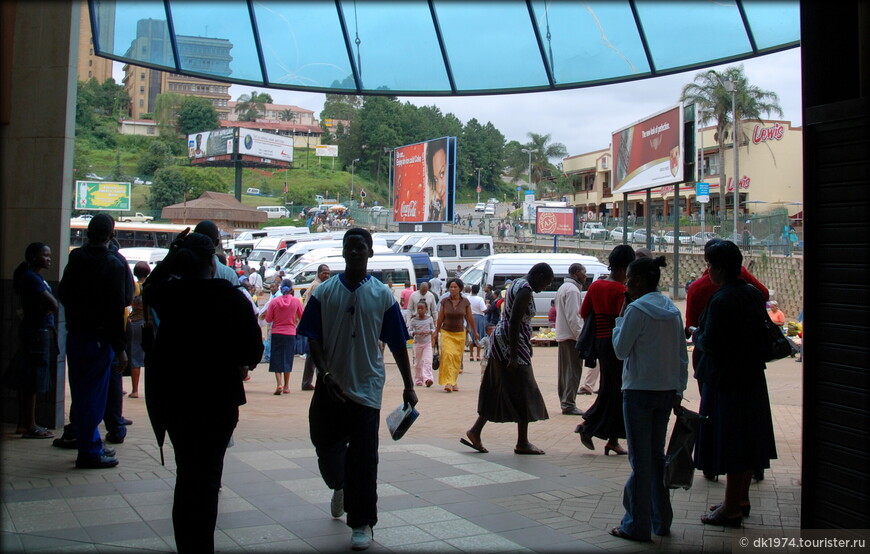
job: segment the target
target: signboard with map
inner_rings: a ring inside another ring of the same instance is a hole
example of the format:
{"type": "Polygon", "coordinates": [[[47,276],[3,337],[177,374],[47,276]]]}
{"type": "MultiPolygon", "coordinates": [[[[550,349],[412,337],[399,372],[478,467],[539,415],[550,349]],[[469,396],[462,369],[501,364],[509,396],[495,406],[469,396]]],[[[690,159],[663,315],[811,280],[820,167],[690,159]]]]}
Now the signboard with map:
{"type": "Polygon", "coordinates": [[[76,181],[75,196],[75,210],[92,210],[107,211],[111,210],[124,211],[131,211],[131,182],[80,181],[76,181]]]}

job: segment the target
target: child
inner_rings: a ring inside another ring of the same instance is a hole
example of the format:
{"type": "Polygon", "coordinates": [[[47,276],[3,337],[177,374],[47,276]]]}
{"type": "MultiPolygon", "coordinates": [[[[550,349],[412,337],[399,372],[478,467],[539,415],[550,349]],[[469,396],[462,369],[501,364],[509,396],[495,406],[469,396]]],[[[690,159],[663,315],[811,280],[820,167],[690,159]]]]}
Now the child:
{"type": "Polygon", "coordinates": [[[426,387],[430,387],[433,383],[432,364],[433,355],[432,346],[432,335],[436,329],[432,318],[428,313],[426,301],[419,301],[416,307],[416,314],[408,321],[409,332],[414,340],[414,352],[415,384],[421,387],[425,383],[426,387]]]}
{"type": "Polygon", "coordinates": [[[479,340],[479,346],[483,354],[481,361],[481,373],[482,377],[489,359],[489,347],[492,335],[496,326],[490,323],[486,325],[486,333],[484,337],[479,340]]]}

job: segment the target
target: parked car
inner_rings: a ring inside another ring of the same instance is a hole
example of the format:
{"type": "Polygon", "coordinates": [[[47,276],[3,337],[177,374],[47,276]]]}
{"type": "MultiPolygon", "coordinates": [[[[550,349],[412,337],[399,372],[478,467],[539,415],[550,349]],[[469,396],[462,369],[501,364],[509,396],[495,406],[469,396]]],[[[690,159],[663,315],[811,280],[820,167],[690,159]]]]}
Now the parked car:
{"type": "Polygon", "coordinates": [[[385,210],[384,206],[383,206],[377,205],[379,206],[374,206],[370,208],[370,211],[373,212],[378,212],[385,211],[385,210]]]}
{"type": "Polygon", "coordinates": [[[477,212],[484,212],[485,210],[486,204],[481,202],[478,202],[475,206],[474,211],[477,212]]]}
{"type": "Polygon", "coordinates": [[[647,243],[647,232],[645,228],[635,230],[632,234],[632,242],[640,243],[645,244],[647,243]]]}
{"type": "Polygon", "coordinates": [[[147,223],[153,221],[154,217],[145,215],[140,212],[136,212],[135,215],[119,216],[118,219],[119,222],[126,222],[147,223]]]}
{"type": "Polygon", "coordinates": [[[602,222],[587,222],[583,224],[582,231],[584,237],[591,239],[604,239],[609,235],[602,222]]]}
{"type": "MultiPolygon", "coordinates": [[[[738,233],[736,236],[732,234],[724,238],[729,241],[733,242],[742,248],[746,239],[742,233],[738,233]]],[[[748,237],[748,241],[750,246],[756,246],[760,244],[760,240],[750,234],[748,237]]]]}
{"type": "MultiPolygon", "coordinates": [[[[692,238],[689,234],[684,231],[679,231],[679,241],[681,245],[688,245],[692,243],[692,238]]],[[[671,245],[675,244],[675,239],[676,235],[675,231],[669,231],[665,233],[664,238],[666,244],[671,245]]]]}
{"type": "Polygon", "coordinates": [[[692,236],[692,243],[697,246],[703,246],[710,240],[714,238],[718,238],[718,235],[712,232],[699,232],[692,236]]]}
{"type": "Polygon", "coordinates": [[[631,237],[634,230],[631,226],[624,229],[621,225],[613,229],[610,233],[610,239],[616,241],[623,241],[624,237],[632,238],[631,237]]]}

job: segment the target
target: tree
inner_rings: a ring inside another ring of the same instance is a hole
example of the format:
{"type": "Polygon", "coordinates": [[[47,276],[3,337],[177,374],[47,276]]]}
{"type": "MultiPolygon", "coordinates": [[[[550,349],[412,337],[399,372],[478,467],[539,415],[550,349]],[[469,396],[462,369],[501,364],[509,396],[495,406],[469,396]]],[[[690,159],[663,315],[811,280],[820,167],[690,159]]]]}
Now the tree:
{"type": "Polygon", "coordinates": [[[551,134],[539,134],[530,132],[526,135],[532,140],[524,146],[528,150],[536,150],[536,152],[532,152],[531,161],[531,178],[536,186],[546,175],[557,174],[556,167],[549,161],[554,158],[561,159],[567,156],[567,149],[564,144],[556,142],[551,142],[551,134]]]}
{"type": "Polygon", "coordinates": [[[179,167],[166,167],[156,171],[154,176],[149,203],[151,209],[157,211],[166,206],[177,203],[182,201],[186,190],[186,183],[183,175],[179,167]]]}
{"type": "Polygon", "coordinates": [[[290,109],[286,109],[279,112],[279,119],[283,121],[293,122],[297,120],[298,114],[290,109]]]}
{"type": "Polygon", "coordinates": [[[234,110],[239,116],[239,121],[251,122],[256,120],[260,114],[264,114],[266,110],[265,104],[273,102],[272,96],[267,93],[260,93],[255,90],[248,94],[246,93],[239,96],[234,110]]]}
{"type": "MultiPolygon", "coordinates": [[[[726,198],[725,173],[723,165],[726,135],[733,127],[733,122],[744,119],[762,120],[761,114],[775,114],[782,118],[783,112],[779,104],[778,94],[749,84],[742,65],[729,67],[721,72],[714,70],[703,71],[696,74],[693,83],[686,84],[681,91],[680,102],[693,103],[699,108],[713,110],[702,115],[698,123],[703,125],[715,118],[717,124],[715,137],[717,141],[720,164],[719,203],[721,214],[725,214],[726,198]],[[736,107],[736,119],[732,111],[732,94],[726,90],[725,84],[728,80],[737,82],[735,103],[736,107]]],[[[736,186],[737,176],[733,176],[736,186]]],[[[733,141],[734,146],[740,141],[733,141]]],[[[736,136],[732,130],[731,137],[736,136]]]]}
{"type": "Polygon", "coordinates": [[[178,132],[183,135],[188,135],[219,128],[220,124],[217,111],[209,100],[204,98],[189,96],[184,99],[179,110],[176,125],[178,132]]]}
{"type": "Polygon", "coordinates": [[[148,152],[142,155],[137,164],[137,171],[140,176],[154,176],[159,169],[169,166],[174,164],[174,158],[170,147],[166,142],[160,141],[154,141],[149,145],[148,152]]]}
{"type": "Polygon", "coordinates": [[[175,92],[166,92],[156,95],[155,104],[153,115],[154,120],[157,124],[158,130],[161,136],[173,136],[177,134],[176,122],[177,116],[185,97],[175,92]]]}

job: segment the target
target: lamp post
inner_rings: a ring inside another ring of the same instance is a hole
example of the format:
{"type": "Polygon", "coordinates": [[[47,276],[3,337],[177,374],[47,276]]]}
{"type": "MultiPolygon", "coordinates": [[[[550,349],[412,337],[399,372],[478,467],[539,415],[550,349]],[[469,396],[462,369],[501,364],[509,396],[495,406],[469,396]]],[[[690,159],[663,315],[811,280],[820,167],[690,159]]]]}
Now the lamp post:
{"type": "Polygon", "coordinates": [[[480,183],[481,173],[480,173],[482,168],[479,167],[474,169],[478,172],[477,187],[477,203],[480,203],[480,196],[481,188],[480,183]]]}
{"type": "Polygon", "coordinates": [[[352,176],[351,189],[350,198],[351,202],[353,201],[354,183],[354,179],[355,163],[360,160],[358,158],[353,160],[352,161],[352,176]]]}
{"type": "MultiPolygon", "coordinates": [[[[696,127],[700,136],[700,159],[698,165],[698,169],[697,173],[698,177],[698,181],[703,181],[704,177],[704,152],[703,129],[700,125],[704,115],[713,112],[711,108],[696,107],[696,127]]],[[[705,230],[705,203],[701,203],[701,230],[702,236],[704,236],[705,230]]]]}
{"type": "Polygon", "coordinates": [[[522,153],[527,153],[529,157],[528,170],[528,187],[531,191],[532,188],[531,177],[531,157],[532,153],[536,153],[540,151],[537,149],[521,149],[522,153]]]}
{"type": "Polygon", "coordinates": [[[734,239],[737,240],[738,226],[739,194],[738,177],[738,149],[739,145],[738,138],[738,119],[736,111],[736,105],[737,81],[731,80],[723,82],[726,91],[731,93],[732,97],[732,115],[733,119],[732,130],[732,136],[734,165],[732,181],[733,181],[734,193],[733,207],[734,211],[734,223],[733,227],[734,239]]]}

